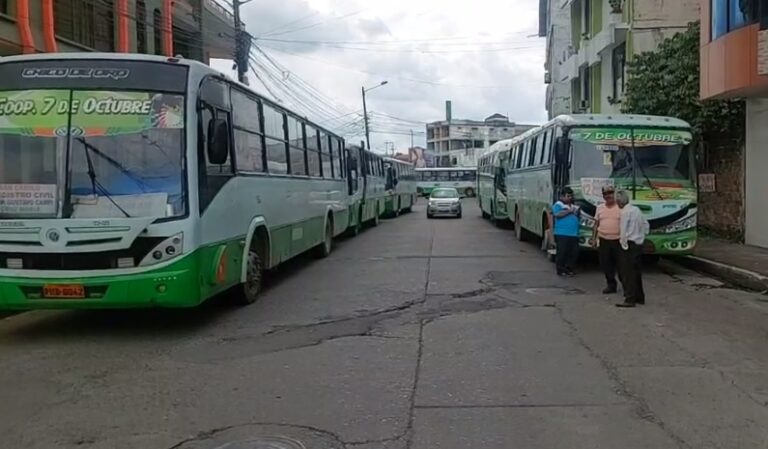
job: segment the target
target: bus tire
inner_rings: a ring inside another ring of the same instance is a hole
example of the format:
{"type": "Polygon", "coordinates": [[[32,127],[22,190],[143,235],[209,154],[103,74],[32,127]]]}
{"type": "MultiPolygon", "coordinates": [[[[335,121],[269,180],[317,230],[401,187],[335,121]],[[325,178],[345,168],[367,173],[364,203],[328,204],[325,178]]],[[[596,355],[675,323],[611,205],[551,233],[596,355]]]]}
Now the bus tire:
{"type": "Polygon", "coordinates": [[[324,238],[322,243],[316,247],[315,251],[315,255],[319,258],[324,258],[328,257],[331,253],[333,248],[333,220],[330,214],[327,217],[324,233],[324,238]]]}
{"type": "Polygon", "coordinates": [[[465,190],[465,196],[468,197],[473,197],[475,196],[475,192],[473,188],[470,187],[465,190]]]}
{"type": "Polygon", "coordinates": [[[515,217],[515,234],[518,241],[523,242],[527,241],[527,231],[523,228],[522,223],[520,219],[520,215],[519,210],[516,210],[515,217]]]}
{"type": "Polygon", "coordinates": [[[242,306],[246,306],[255,303],[258,299],[263,287],[263,280],[264,274],[263,261],[258,249],[258,244],[249,249],[246,271],[246,277],[245,282],[236,287],[235,303],[242,306]]]}
{"type": "Polygon", "coordinates": [[[488,219],[490,218],[490,214],[481,209],[481,215],[483,219],[488,219]]]}
{"type": "Polygon", "coordinates": [[[350,237],[354,237],[358,235],[361,231],[362,225],[362,212],[358,212],[355,224],[349,227],[346,234],[350,237]]]}

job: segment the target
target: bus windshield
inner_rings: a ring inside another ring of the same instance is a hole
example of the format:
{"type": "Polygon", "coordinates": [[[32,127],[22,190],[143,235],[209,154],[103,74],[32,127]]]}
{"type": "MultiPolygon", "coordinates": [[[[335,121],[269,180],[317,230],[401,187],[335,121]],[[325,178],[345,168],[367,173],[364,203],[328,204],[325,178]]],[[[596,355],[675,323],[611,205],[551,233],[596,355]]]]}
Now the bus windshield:
{"type": "Polygon", "coordinates": [[[663,181],[676,181],[683,185],[688,186],[694,182],[694,168],[692,150],[690,143],[690,133],[674,130],[664,131],[634,130],[634,151],[631,133],[618,130],[610,132],[586,129],[575,132],[572,137],[572,170],[575,178],[599,178],[621,179],[626,183],[631,183],[634,178],[638,184],[648,185],[652,180],[663,181]]]}
{"type": "Polygon", "coordinates": [[[184,96],[150,92],[97,90],[57,90],[42,89],[29,91],[0,91],[0,218],[57,218],[175,217],[186,213],[183,183],[184,96]]]}

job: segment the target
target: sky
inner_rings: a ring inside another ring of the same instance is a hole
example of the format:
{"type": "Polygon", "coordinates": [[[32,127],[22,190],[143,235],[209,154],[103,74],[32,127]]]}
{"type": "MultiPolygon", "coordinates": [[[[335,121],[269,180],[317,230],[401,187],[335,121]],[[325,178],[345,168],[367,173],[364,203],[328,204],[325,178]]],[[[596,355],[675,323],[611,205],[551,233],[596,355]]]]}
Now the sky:
{"type": "MultiPolygon", "coordinates": [[[[410,146],[412,129],[414,144],[425,146],[425,123],[445,119],[445,100],[452,100],[454,118],[481,119],[498,112],[518,123],[537,124],[546,121],[544,71],[545,39],[537,37],[539,0],[473,0],[458,2],[430,0],[253,0],[242,7],[242,17],[250,34],[255,37],[255,68],[263,84],[250,71],[248,80],[255,89],[353,141],[363,139],[361,87],[375,87],[383,81],[388,83],[367,93],[368,110],[371,115],[371,147],[380,150],[394,148],[402,152],[410,146]]],[[[217,61],[211,64],[223,71],[230,72],[231,62],[217,61]]]]}

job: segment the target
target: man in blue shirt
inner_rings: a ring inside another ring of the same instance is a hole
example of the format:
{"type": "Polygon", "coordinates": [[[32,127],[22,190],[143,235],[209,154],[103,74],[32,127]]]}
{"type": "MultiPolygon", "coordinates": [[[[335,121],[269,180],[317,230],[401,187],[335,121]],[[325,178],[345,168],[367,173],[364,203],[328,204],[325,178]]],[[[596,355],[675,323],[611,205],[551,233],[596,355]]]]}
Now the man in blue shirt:
{"type": "Polygon", "coordinates": [[[579,243],[578,237],[580,225],[579,214],[579,207],[573,204],[573,190],[567,187],[561,190],[560,199],[552,207],[552,214],[554,218],[554,232],[556,247],[556,260],[557,274],[561,276],[570,276],[574,275],[573,269],[578,257],[579,243]]]}

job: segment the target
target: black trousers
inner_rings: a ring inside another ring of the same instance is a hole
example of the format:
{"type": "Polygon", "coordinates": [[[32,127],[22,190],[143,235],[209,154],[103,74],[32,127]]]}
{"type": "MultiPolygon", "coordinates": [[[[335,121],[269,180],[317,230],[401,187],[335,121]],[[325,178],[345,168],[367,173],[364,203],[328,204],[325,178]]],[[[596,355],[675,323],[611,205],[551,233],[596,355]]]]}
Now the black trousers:
{"type": "Polygon", "coordinates": [[[557,272],[560,273],[572,271],[578,259],[579,243],[578,237],[555,235],[556,249],[556,260],[557,272]]]}
{"type": "Polygon", "coordinates": [[[607,286],[610,288],[615,290],[617,287],[616,275],[618,271],[620,276],[620,261],[622,250],[619,240],[608,240],[600,237],[598,251],[600,265],[606,279],[607,286]]]}
{"type": "Polygon", "coordinates": [[[642,279],[642,246],[629,242],[629,249],[621,251],[621,279],[624,289],[625,302],[630,303],[641,304],[645,303],[645,297],[642,279]]]}

